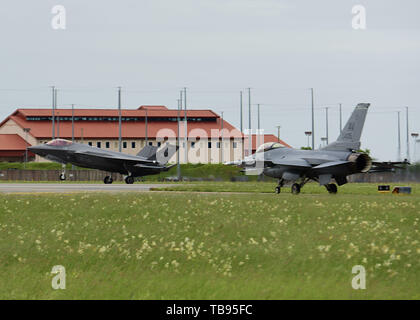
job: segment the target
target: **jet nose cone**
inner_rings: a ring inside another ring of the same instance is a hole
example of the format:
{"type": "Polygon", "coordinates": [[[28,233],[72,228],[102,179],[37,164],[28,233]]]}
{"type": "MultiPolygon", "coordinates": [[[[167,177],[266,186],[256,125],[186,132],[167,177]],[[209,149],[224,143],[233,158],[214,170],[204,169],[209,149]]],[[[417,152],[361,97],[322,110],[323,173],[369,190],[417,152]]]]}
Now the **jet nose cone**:
{"type": "Polygon", "coordinates": [[[27,148],[30,151],[34,153],[41,153],[46,150],[46,146],[42,145],[38,145],[36,146],[31,146],[27,148]]]}

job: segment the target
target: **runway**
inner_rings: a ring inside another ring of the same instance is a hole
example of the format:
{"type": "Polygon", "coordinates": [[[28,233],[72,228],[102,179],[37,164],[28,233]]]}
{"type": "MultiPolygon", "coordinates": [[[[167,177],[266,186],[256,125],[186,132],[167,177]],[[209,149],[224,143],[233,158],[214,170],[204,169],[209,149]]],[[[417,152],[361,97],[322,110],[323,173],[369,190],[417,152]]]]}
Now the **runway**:
{"type": "Polygon", "coordinates": [[[170,185],[164,184],[134,184],[130,185],[126,184],[105,184],[61,183],[0,183],[0,193],[62,193],[85,192],[145,192],[150,191],[151,188],[163,188],[170,185]]]}

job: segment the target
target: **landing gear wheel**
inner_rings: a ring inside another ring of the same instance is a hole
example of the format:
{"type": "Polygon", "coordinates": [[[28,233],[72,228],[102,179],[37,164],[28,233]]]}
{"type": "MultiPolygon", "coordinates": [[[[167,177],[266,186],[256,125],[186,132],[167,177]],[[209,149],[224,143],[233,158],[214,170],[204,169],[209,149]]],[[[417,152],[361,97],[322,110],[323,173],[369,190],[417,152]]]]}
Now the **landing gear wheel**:
{"type": "Polygon", "coordinates": [[[133,184],[134,182],[134,177],[130,176],[127,176],[125,179],[126,184],[133,184]]]}
{"type": "Polygon", "coordinates": [[[65,173],[61,173],[59,176],[59,179],[62,181],[66,180],[66,174],[65,173]]]}
{"type": "Polygon", "coordinates": [[[300,193],[300,189],[301,189],[300,185],[296,183],[294,183],[291,188],[292,195],[293,194],[298,194],[300,193]]]}
{"type": "Polygon", "coordinates": [[[104,183],[107,184],[112,184],[113,180],[111,176],[106,176],[104,179],[104,183]]]}
{"type": "Polygon", "coordinates": [[[281,188],[280,187],[276,187],[275,189],[275,193],[278,194],[282,193],[281,192],[281,188]]]}
{"type": "Polygon", "coordinates": [[[338,189],[336,184],[329,184],[327,185],[326,186],[326,187],[329,193],[332,194],[336,194],[338,190],[338,189]]]}

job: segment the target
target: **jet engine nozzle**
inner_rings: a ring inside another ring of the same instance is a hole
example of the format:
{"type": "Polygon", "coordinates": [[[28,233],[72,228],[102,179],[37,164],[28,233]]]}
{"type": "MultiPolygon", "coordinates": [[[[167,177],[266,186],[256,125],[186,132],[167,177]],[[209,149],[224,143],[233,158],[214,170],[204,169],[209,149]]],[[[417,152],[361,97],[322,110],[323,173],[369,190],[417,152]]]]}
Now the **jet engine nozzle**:
{"type": "Polygon", "coordinates": [[[353,164],[353,168],[355,172],[359,173],[363,173],[367,172],[371,169],[372,165],[372,160],[369,155],[368,155],[364,153],[352,153],[348,158],[347,160],[353,164]]]}

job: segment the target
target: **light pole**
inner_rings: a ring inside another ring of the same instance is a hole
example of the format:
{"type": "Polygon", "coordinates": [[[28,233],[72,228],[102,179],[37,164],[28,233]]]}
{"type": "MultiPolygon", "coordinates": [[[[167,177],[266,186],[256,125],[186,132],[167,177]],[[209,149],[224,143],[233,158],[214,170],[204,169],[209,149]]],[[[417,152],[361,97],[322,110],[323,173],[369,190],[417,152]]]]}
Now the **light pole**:
{"type": "Polygon", "coordinates": [[[278,140],[280,143],[280,132],[281,126],[279,125],[275,127],[278,129],[278,140]]]}
{"type": "Polygon", "coordinates": [[[181,179],[180,157],[180,116],[180,110],[182,101],[181,99],[177,99],[178,103],[177,122],[177,139],[176,143],[177,147],[177,176],[179,182],[181,179]]]}
{"type": "Polygon", "coordinates": [[[248,151],[248,155],[249,157],[252,153],[252,138],[251,115],[251,88],[248,88],[248,100],[249,124],[249,134],[248,151]]]}
{"type": "Polygon", "coordinates": [[[310,131],[305,131],[305,135],[307,136],[307,148],[310,149],[309,140],[310,136],[311,138],[312,132],[310,131]]]}
{"type": "MultiPolygon", "coordinates": [[[[328,122],[328,110],[329,108],[327,107],[325,108],[326,112],[326,138],[325,136],[326,140],[325,139],[327,146],[329,142],[329,141],[328,122]]],[[[322,138],[321,139],[322,141],[322,138]]]]}
{"type": "Polygon", "coordinates": [[[25,156],[24,169],[26,169],[26,164],[28,161],[28,133],[30,132],[30,128],[25,128],[23,129],[25,133],[25,141],[26,145],[25,152],[25,156]]]}
{"type": "Polygon", "coordinates": [[[315,148],[314,131],[314,90],[315,89],[311,88],[311,103],[312,121],[312,133],[311,131],[312,139],[312,150],[316,149],[315,148]]]}
{"type": "Polygon", "coordinates": [[[118,140],[119,144],[119,152],[123,151],[122,150],[122,143],[121,126],[121,87],[118,87],[118,107],[119,125],[119,136],[118,140]]]}
{"type": "Polygon", "coordinates": [[[221,115],[221,162],[223,165],[224,161],[224,149],[223,132],[223,127],[224,117],[224,113],[222,110],[221,115]]]}

